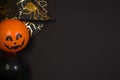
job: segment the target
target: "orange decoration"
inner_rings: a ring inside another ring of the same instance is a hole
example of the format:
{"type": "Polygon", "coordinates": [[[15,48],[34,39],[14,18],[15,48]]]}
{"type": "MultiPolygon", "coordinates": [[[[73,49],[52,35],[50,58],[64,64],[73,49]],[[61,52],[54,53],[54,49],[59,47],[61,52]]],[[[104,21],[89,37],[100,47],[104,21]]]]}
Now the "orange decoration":
{"type": "Polygon", "coordinates": [[[24,23],[23,24],[20,20],[14,19],[10,19],[8,20],[4,20],[4,21],[0,23],[0,49],[6,52],[12,53],[13,54],[17,54],[15,53],[21,50],[26,46],[29,40],[29,32],[24,23]]]}

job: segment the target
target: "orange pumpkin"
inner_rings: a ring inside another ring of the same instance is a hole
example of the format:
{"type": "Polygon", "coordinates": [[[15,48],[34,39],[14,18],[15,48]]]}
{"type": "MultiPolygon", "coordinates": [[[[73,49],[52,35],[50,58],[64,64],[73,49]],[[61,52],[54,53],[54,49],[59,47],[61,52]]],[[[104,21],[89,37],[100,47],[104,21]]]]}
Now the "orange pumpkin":
{"type": "Polygon", "coordinates": [[[23,49],[27,44],[29,40],[29,32],[24,23],[23,24],[20,20],[14,19],[10,19],[8,20],[4,20],[4,21],[0,23],[0,49],[2,49],[4,51],[15,54],[17,52],[23,49]]]}

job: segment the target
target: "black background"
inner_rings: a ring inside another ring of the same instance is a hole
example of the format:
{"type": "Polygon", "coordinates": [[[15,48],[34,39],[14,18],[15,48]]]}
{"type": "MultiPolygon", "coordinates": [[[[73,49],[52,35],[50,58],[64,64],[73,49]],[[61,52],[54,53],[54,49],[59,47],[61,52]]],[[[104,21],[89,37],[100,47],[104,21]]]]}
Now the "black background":
{"type": "Polygon", "coordinates": [[[115,0],[112,1],[108,0],[48,0],[49,10],[49,14],[53,16],[56,20],[56,22],[51,22],[47,23],[47,24],[40,33],[31,40],[29,44],[23,52],[27,55],[24,57],[28,63],[31,70],[32,78],[30,79],[35,80],[119,80],[120,72],[120,19],[120,3],[115,0]]]}

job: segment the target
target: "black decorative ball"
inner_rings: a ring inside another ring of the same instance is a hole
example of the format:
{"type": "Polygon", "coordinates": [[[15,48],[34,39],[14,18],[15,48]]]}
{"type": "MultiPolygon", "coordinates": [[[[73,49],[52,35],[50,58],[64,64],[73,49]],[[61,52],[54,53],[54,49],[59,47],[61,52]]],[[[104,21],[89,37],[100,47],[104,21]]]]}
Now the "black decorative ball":
{"type": "Polygon", "coordinates": [[[13,55],[5,54],[7,55],[3,55],[0,59],[0,80],[28,80],[27,76],[28,78],[29,74],[28,76],[29,73],[29,70],[28,69],[24,63],[22,59],[21,61],[21,58],[17,57],[19,56],[13,55]]]}

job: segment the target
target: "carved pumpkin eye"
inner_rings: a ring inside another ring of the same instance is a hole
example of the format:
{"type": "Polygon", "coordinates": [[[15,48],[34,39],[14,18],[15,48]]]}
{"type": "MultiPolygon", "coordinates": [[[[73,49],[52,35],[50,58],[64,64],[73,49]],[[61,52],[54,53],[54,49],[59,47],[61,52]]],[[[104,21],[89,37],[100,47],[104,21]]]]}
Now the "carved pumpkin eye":
{"type": "Polygon", "coordinates": [[[13,40],[11,36],[7,36],[6,39],[6,41],[13,41],[13,40]]]}
{"type": "Polygon", "coordinates": [[[22,38],[22,35],[21,34],[17,34],[16,36],[16,40],[19,40],[17,39],[22,38]]]}

